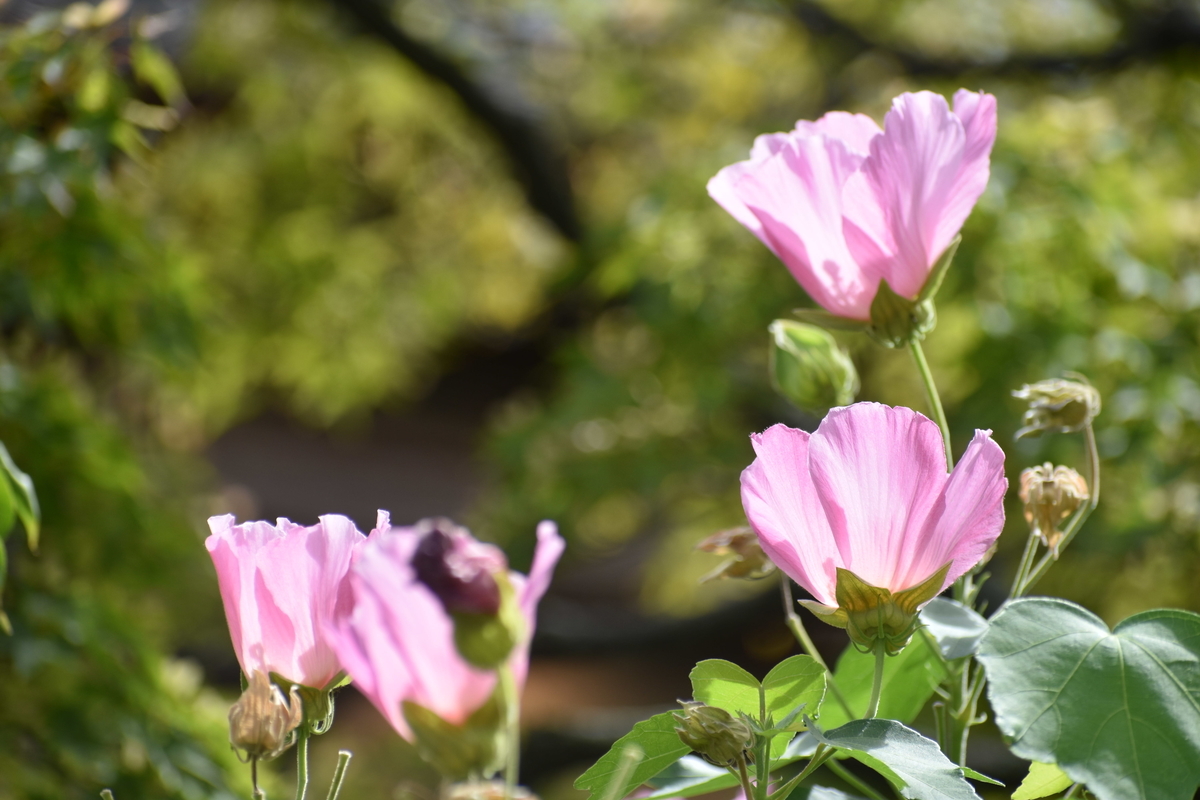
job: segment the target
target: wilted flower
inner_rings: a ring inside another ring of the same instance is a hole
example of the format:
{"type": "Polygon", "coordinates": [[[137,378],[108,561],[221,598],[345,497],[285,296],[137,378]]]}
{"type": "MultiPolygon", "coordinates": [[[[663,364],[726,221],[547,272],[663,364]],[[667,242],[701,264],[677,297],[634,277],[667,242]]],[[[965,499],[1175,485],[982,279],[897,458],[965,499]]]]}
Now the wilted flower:
{"type": "Polygon", "coordinates": [[[285,700],[279,688],[271,683],[267,675],[260,671],[254,671],[250,676],[247,688],[229,711],[230,740],[235,750],[246,755],[247,759],[268,760],[275,758],[291,745],[291,733],[303,722],[303,710],[296,683],[291,685],[289,700],[285,700]]]}
{"type": "Polygon", "coordinates": [[[1034,531],[1049,549],[1054,558],[1058,558],[1058,547],[1063,534],[1057,526],[1084,503],[1089,497],[1087,482],[1075,470],[1047,462],[1043,465],[1023,470],[1020,477],[1019,497],[1024,504],[1024,514],[1034,531]]]}
{"type": "Polygon", "coordinates": [[[1023,417],[1024,426],[1016,434],[1016,438],[1059,432],[1079,432],[1089,425],[1101,409],[1101,400],[1099,392],[1087,382],[1061,379],[1050,379],[1026,385],[1012,393],[1014,397],[1028,402],[1028,408],[1023,417]]]}
{"type": "MultiPolygon", "coordinates": [[[[406,702],[418,705],[453,726],[461,726],[490,699],[497,685],[496,672],[470,666],[460,654],[455,643],[455,623],[436,594],[417,577],[413,557],[429,528],[392,527],[387,512],[380,511],[377,523],[350,571],[352,605],[327,629],[333,646],[354,683],[403,737],[413,742],[415,733],[402,708],[406,702]]],[[[513,649],[510,663],[519,685],[524,681],[537,603],[546,590],[564,545],[552,522],[542,522],[538,528],[538,543],[529,577],[508,571],[503,577],[511,586],[525,623],[522,637],[513,649]]]]}
{"type": "MultiPolygon", "coordinates": [[[[707,184],[710,195],[784,262],[798,282],[819,305],[837,316],[888,327],[897,321],[877,319],[871,308],[883,280],[898,297],[916,302],[939,260],[951,246],[989,178],[989,157],[996,133],[996,101],[991,95],[960,90],[954,96],[953,111],[942,96],[931,92],[905,93],[894,99],[882,129],[866,115],[832,111],[815,122],[799,120],[794,131],[758,136],[748,160],[724,168],[707,184]]],[[[913,321],[931,326],[932,319],[913,321]]]]}
{"type": "Polygon", "coordinates": [[[682,742],[711,763],[725,767],[736,766],[740,760],[748,760],[750,750],[754,747],[755,733],[744,720],[734,717],[727,711],[698,702],[682,701],[683,711],[674,713],[680,724],[675,730],[682,742]]]}
{"type": "Polygon", "coordinates": [[[315,689],[327,688],[339,678],[342,666],[326,639],[324,628],[337,612],[346,610],[349,596],[346,579],[354,549],[365,540],[352,521],[340,515],[324,515],[316,526],[304,527],[280,518],[275,525],[260,521],[237,525],[232,514],[209,518],[211,533],[205,543],[214,564],[234,649],[245,676],[260,672],[315,689]]]}
{"type": "Polygon", "coordinates": [[[707,537],[696,545],[695,549],[721,556],[730,556],[722,564],[701,579],[701,583],[720,578],[736,578],[757,579],[765,577],[774,572],[776,568],[763,551],[753,530],[745,525],[721,531],[707,537]]]}
{"type": "Polygon", "coordinates": [[[779,425],[751,437],[758,458],[742,473],[742,503],[768,557],[817,600],[806,605],[829,623],[845,627],[860,645],[881,637],[897,650],[912,632],[919,607],[977,564],[1003,528],[1004,456],[987,431],[978,431],[952,473],[947,475],[941,433],[936,423],[909,409],[867,402],[832,410],[813,434],[779,425]]]}

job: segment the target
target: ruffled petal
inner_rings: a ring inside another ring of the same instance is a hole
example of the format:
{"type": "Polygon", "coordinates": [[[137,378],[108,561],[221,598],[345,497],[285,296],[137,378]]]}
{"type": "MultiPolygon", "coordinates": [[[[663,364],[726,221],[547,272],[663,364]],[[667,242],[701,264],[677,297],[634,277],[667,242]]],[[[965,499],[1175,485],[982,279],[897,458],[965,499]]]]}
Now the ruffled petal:
{"type": "Polygon", "coordinates": [[[753,166],[738,179],[735,188],[740,198],[761,224],[763,237],[813,299],[830,312],[841,316],[866,320],[869,316],[868,284],[848,250],[842,227],[842,188],[860,160],[839,141],[824,136],[797,137],[772,157],[753,166]]]}
{"type": "Polygon", "coordinates": [[[842,566],[834,539],[809,473],[808,455],[810,438],[809,433],[782,425],[776,425],[750,438],[758,458],[741,474],[741,496],[746,515],[765,553],[777,566],[822,603],[836,605],[834,592],[837,566],[842,566]]]}
{"type": "Polygon", "coordinates": [[[843,566],[870,585],[898,591],[908,588],[898,571],[901,564],[909,563],[924,545],[920,537],[932,508],[941,496],[947,478],[941,434],[937,424],[910,409],[869,402],[831,410],[810,440],[809,463],[813,481],[843,566]]]}
{"type": "Polygon", "coordinates": [[[807,135],[821,134],[842,142],[849,152],[864,158],[869,152],[871,140],[882,132],[877,123],[867,115],[840,111],[834,111],[826,114],[816,121],[801,120],[796,123],[795,131],[807,135]]]}
{"type": "Polygon", "coordinates": [[[964,152],[957,175],[939,209],[930,209],[936,214],[937,224],[928,245],[934,262],[959,232],[987,185],[990,174],[990,155],[997,133],[997,115],[996,98],[992,95],[959,90],[954,97],[954,114],[960,119],[965,135],[964,152]]]}
{"type": "Polygon", "coordinates": [[[907,568],[907,580],[912,586],[927,578],[948,562],[953,562],[943,588],[976,565],[1002,532],[1005,518],[1003,502],[1007,487],[1004,469],[1004,452],[990,437],[990,431],[977,430],[973,439],[956,466],[947,483],[942,497],[931,514],[922,537],[924,545],[907,568]]]}
{"type": "Polygon", "coordinates": [[[769,248],[773,247],[764,236],[762,225],[757,218],[746,206],[737,189],[738,181],[757,164],[772,156],[784,147],[791,138],[791,133],[775,133],[756,136],[749,160],[732,164],[719,171],[707,184],[707,190],[710,196],[736,220],[750,231],[769,248]]]}
{"type": "Polygon", "coordinates": [[[528,577],[510,571],[510,578],[517,588],[519,604],[527,625],[523,641],[517,645],[512,656],[511,663],[518,686],[523,686],[528,671],[529,647],[536,627],[537,617],[537,606],[544,595],[553,577],[555,568],[565,548],[565,542],[559,534],[555,522],[543,521],[537,526],[537,545],[528,577]]]}

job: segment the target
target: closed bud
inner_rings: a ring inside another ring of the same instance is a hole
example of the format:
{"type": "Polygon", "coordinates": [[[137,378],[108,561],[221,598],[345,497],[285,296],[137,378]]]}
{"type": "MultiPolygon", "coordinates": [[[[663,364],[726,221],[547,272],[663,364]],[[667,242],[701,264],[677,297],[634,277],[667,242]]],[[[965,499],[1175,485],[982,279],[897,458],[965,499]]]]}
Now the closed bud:
{"type": "Polygon", "coordinates": [[[479,542],[472,537],[469,532],[445,518],[420,520],[416,527],[421,539],[412,558],[412,565],[418,580],[429,588],[439,599],[448,613],[495,615],[499,612],[501,599],[496,576],[507,573],[507,562],[502,552],[494,546],[479,542]]]}
{"type": "Polygon", "coordinates": [[[749,761],[756,736],[747,722],[733,716],[723,709],[696,702],[681,701],[684,710],[675,714],[681,725],[675,729],[682,742],[711,763],[724,767],[736,766],[740,760],[749,761]]]}
{"type": "Polygon", "coordinates": [[[696,545],[697,550],[728,557],[722,564],[701,579],[701,583],[720,578],[732,578],[759,579],[770,575],[777,569],[763,551],[756,535],[747,525],[718,532],[706,538],[696,545]]]}
{"type": "Polygon", "coordinates": [[[1024,425],[1016,434],[1017,438],[1057,432],[1078,432],[1087,427],[1101,410],[1101,400],[1099,392],[1087,382],[1062,379],[1052,379],[1026,385],[1014,392],[1013,396],[1029,403],[1023,418],[1024,425]]]}
{"type": "Polygon", "coordinates": [[[859,389],[859,378],[853,363],[828,332],[818,327],[790,320],[776,320],[768,327],[772,342],[770,352],[770,370],[772,383],[776,390],[794,405],[803,410],[822,414],[831,407],[847,405],[853,402],[859,389]]]}
{"type": "Polygon", "coordinates": [[[284,752],[294,741],[292,734],[303,720],[303,709],[297,686],[293,684],[289,693],[289,700],[285,700],[279,688],[271,683],[267,675],[256,670],[250,677],[249,685],[229,711],[230,742],[241,758],[243,752],[247,759],[270,760],[284,752]]]}
{"type": "Polygon", "coordinates": [[[1026,469],[1021,473],[1019,496],[1024,505],[1025,518],[1035,532],[1049,549],[1053,557],[1057,560],[1062,533],[1058,528],[1059,524],[1078,509],[1090,497],[1086,480],[1074,470],[1064,466],[1056,466],[1048,462],[1043,465],[1026,469]]]}

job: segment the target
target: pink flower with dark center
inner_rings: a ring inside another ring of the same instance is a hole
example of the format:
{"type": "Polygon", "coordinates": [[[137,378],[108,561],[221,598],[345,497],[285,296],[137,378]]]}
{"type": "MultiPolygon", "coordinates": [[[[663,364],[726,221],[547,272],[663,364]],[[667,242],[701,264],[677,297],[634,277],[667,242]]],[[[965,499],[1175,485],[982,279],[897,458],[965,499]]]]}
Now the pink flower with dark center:
{"type": "Polygon", "coordinates": [[[823,605],[837,607],[837,568],[847,569],[867,584],[897,593],[921,584],[950,564],[939,591],[977,564],[1000,534],[1004,521],[1004,454],[987,431],[978,431],[951,474],[947,474],[942,438],[937,424],[909,409],[865,402],[831,410],[813,434],[779,425],[751,437],[757,457],[741,476],[743,506],[767,556],[823,605]]]}
{"type": "Polygon", "coordinates": [[[232,514],[209,518],[211,534],[205,542],[215,567],[234,650],[245,675],[253,676],[255,672],[272,673],[294,683],[322,690],[336,678],[343,668],[325,637],[324,628],[339,610],[348,610],[349,590],[347,575],[354,551],[366,539],[349,519],[339,515],[324,515],[316,526],[305,527],[280,518],[275,525],[261,521],[236,524],[232,514]]]}
{"type": "Polygon", "coordinates": [[[954,95],[953,111],[941,95],[926,91],[899,95],[885,118],[883,130],[868,116],[834,111],[813,122],[800,120],[792,132],[762,135],[755,140],[750,159],[722,169],[708,184],[709,194],[783,261],[799,283],[818,304],[837,316],[866,321],[881,278],[899,295],[915,301],[936,262],[958,233],[989,180],[989,156],[996,136],[996,101],[992,95],[961,90],[954,95]]]}
{"type": "MultiPolygon", "coordinates": [[[[496,686],[496,672],[470,667],[456,649],[453,622],[438,595],[419,579],[413,561],[418,547],[432,526],[391,527],[388,512],[380,511],[377,526],[360,552],[350,572],[352,607],[327,628],[331,642],[357,689],[365,695],[401,735],[412,742],[413,733],[403,714],[403,701],[417,703],[453,724],[460,725],[489,698],[496,686]]],[[[523,685],[528,667],[528,650],[535,623],[536,606],[547,588],[564,545],[553,522],[538,525],[536,550],[529,576],[507,572],[526,624],[524,636],[513,649],[510,663],[519,686],[523,685]]],[[[461,540],[454,546],[487,560],[486,546],[472,540],[468,549],[461,540]]]]}

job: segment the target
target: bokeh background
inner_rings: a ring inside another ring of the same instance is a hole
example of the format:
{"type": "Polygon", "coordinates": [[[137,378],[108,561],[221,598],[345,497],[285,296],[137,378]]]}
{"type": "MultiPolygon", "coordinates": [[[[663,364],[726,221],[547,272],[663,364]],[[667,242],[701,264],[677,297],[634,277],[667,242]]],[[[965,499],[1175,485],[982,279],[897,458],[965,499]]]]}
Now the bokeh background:
{"type": "MultiPolygon", "coordinates": [[[[635,721],[687,695],[686,671],[698,658],[729,657],[759,674],[795,648],[783,626],[776,583],[696,582],[717,562],[692,548],[704,535],[743,523],[737,477],[752,457],[747,434],[777,422],[816,425],[769,389],[766,325],[810,301],[768,251],[705,196],[707,178],[747,153],[753,137],[838,108],[882,116],[900,91],[982,89],[998,96],[1000,126],[989,187],[968,222],[926,346],[960,450],[975,428],[990,428],[1007,451],[1009,476],[1047,459],[1083,468],[1075,436],[1013,442],[1021,411],[1010,390],[1072,369],[1088,376],[1105,398],[1097,424],[1104,480],[1101,508],[1039,590],[1079,601],[1111,622],[1156,605],[1200,609],[1200,384],[1200,2],[1174,0],[162,0],[84,7],[8,0],[0,15],[0,438],[35,482],[45,517],[40,551],[10,534],[3,602],[15,630],[0,639],[0,798],[94,798],[108,785],[119,799],[248,797],[249,777],[229,752],[224,717],[239,678],[204,542],[208,514],[314,522],[319,513],[347,513],[368,531],[379,507],[399,522],[448,513],[506,548],[515,567],[528,565],[536,521],[555,518],[570,545],[542,611],[526,705],[525,779],[547,799],[575,800],[571,781],[635,721]]],[[[314,743],[315,787],[322,793],[338,746],[356,751],[344,797],[434,797],[434,777],[352,689],[341,692],[335,730],[314,743]]],[[[839,333],[862,373],[862,398],[925,408],[909,356],[839,333]]],[[[1001,601],[1026,530],[1014,497],[988,589],[1001,601]]],[[[972,764],[1012,783],[1023,768],[985,728],[972,741],[972,764]]],[[[830,658],[844,645],[842,634],[808,619],[830,658]]],[[[273,794],[291,786],[285,756],[273,794]]]]}

